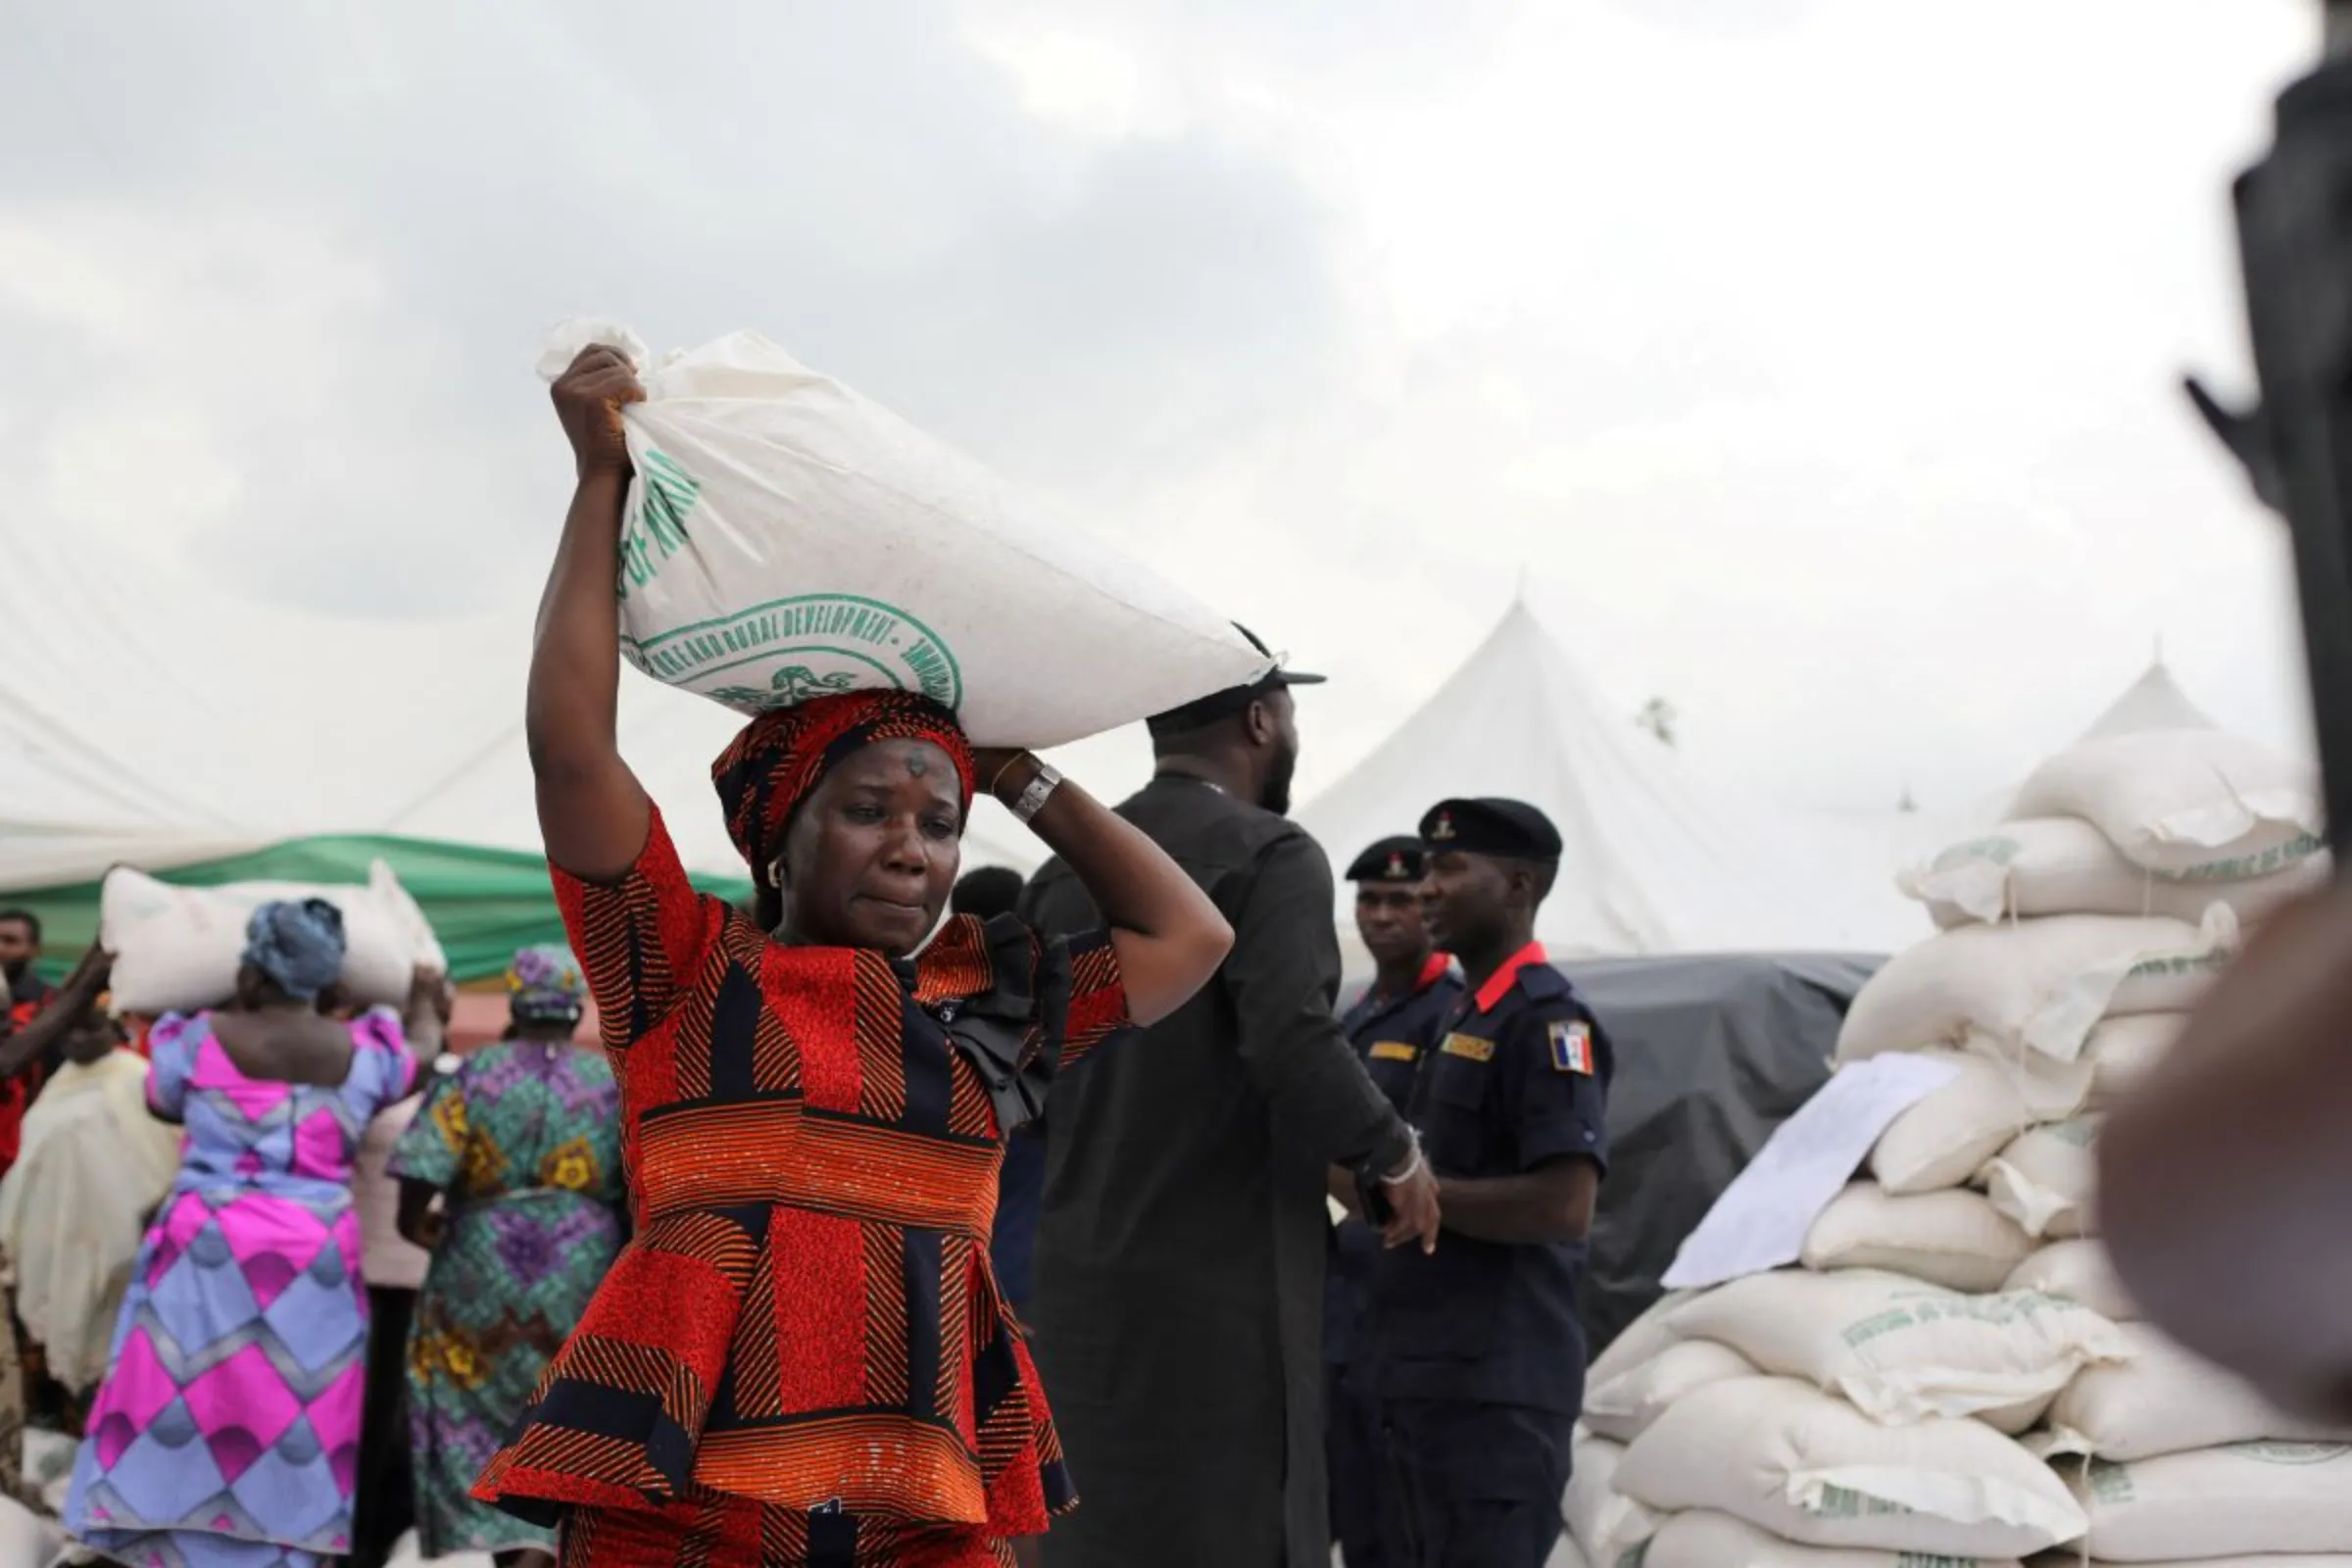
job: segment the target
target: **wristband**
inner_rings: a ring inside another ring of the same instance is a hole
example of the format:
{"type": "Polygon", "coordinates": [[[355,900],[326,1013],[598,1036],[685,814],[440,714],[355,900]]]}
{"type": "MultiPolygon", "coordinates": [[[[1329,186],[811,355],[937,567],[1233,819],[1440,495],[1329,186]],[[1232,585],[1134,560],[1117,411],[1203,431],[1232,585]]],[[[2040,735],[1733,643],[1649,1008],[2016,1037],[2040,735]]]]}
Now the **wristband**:
{"type": "Polygon", "coordinates": [[[1035,772],[1023,792],[1007,807],[1015,818],[1024,824],[1032,823],[1063,780],[1057,770],[1039,760],[1035,772]]]}
{"type": "Polygon", "coordinates": [[[1412,1136],[1411,1153],[1405,1165],[1396,1173],[1382,1176],[1378,1179],[1385,1185],[1398,1185],[1410,1180],[1422,1171],[1425,1164],[1418,1129],[1408,1129],[1412,1136]]]}

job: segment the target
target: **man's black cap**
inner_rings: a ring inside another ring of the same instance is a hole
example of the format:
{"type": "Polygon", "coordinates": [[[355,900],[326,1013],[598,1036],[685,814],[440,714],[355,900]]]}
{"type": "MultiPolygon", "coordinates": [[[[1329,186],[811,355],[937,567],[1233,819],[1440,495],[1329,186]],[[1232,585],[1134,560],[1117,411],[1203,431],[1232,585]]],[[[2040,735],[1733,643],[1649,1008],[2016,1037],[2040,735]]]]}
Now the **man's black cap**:
{"type": "MultiPolygon", "coordinates": [[[[1150,732],[1157,738],[1188,733],[1234,713],[1238,713],[1272,691],[1293,686],[1322,684],[1326,676],[1285,669],[1278,662],[1254,682],[1213,693],[1183,706],[1152,716],[1148,720],[1150,732]]],[[[1235,621],[1234,626],[1259,654],[1272,661],[1276,658],[1266,644],[1248,628],[1235,621]]]]}
{"type": "Polygon", "coordinates": [[[1538,808],[1512,799],[1477,798],[1443,801],[1426,814],[1420,825],[1421,842],[1429,853],[1449,851],[1538,861],[1557,861],[1563,851],[1562,837],[1549,817],[1538,808]]]}
{"type": "Polygon", "coordinates": [[[1347,880],[1356,883],[1417,884],[1423,879],[1425,855],[1421,840],[1408,836],[1395,836],[1382,839],[1367,849],[1348,867],[1347,880]]]}

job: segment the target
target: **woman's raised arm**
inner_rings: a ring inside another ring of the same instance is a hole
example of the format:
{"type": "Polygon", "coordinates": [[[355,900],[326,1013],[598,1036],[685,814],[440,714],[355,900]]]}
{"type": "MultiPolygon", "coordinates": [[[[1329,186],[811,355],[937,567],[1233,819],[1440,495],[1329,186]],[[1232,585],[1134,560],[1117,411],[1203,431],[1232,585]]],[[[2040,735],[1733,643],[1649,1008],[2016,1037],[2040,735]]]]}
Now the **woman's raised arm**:
{"type": "Polygon", "coordinates": [[[96,940],[62,986],[51,997],[45,1006],[22,1028],[8,1035],[5,1009],[0,1011],[0,1080],[14,1078],[57,1045],[86,1016],[107,985],[111,972],[112,957],[96,940]]]}
{"type": "MultiPolygon", "coordinates": [[[[1109,926],[1132,1020],[1145,1026],[1164,1018],[1188,1002],[1214,974],[1233,945],[1233,930],[1204,892],[1149,837],[1066,780],[1054,787],[1029,826],[1077,874],[1109,926]]],[[[983,751],[976,760],[980,777],[1006,807],[1015,808],[1044,766],[1028,754],[983,751]]]]}
{"type": "Polygon", "coordinates": [[[619,878],[634,863],[646,841],[650,817],[649,798],[619,755],[616,736],[619,672],[618,615],[615,592],[619,534],[630,470],[620,416],[622,405],[644,399],[643,390],[624,356],[608,347],[584,349],[551,390],[559,415],[576,454],[577,484],[540,607],[527,688],[525,727],[543,839],[550,861],[580,878],[598,881],[619,878]]]}

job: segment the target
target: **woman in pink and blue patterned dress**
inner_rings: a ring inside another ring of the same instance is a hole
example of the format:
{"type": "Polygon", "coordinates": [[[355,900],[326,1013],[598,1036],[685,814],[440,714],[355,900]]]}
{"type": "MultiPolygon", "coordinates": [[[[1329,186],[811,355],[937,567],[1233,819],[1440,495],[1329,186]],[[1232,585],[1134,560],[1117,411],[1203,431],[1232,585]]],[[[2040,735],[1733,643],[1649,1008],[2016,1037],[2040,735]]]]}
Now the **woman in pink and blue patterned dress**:
{"type": "Polygon", "coordinates": [[[146,1237],[115,1332],[110,1373],[93,1405],[72,1482],[65,1522],[82,1544],[130,1568],[307,1568],[348,1550],[365,1366],[367,1307],[360,1267],[361,1232],[350,1190],[354,1151],[373,1114],[408,1093],[416,1071],[409,1034],[437,1051],[436,984],[418,983],[407,1030],[391,1008],[374,1008],[347,1024],[325,1012],[345,951],[340,912],[318,900],[267,905],[253,912],[233,1007],[164,1018],[150,1034],[149,1106],[187,1130],[181,1171],[146,1237]]]}

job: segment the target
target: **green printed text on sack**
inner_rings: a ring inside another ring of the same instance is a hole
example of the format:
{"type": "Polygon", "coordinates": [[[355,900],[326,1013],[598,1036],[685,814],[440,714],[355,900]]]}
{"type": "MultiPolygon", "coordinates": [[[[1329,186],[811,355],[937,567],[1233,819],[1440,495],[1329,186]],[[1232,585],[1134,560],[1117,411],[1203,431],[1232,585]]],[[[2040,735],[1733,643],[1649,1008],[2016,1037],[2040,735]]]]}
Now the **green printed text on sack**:
{"type": "Polygon", "coordinates": [[[1868,1494],[1853,1489],[1830,1485],[1824,1487],[1818,1498],[1806,1508],[1807,1512],[1819,1518],[1839,1519],[1910,1515],[1918,1512],[1915,1508],[1899,1502],[1868,1494]]]}
{"type": "Polygon", "coordinates": [[[644,587],[688,540],[686,521],[701,488],[699,482],[666,454],[648,448],[640,464],[635,506],[624,522],[619,543],[619,594],[624,600],[632,587],[644,587]]]}
{"type": "Polygon", "coordinates": [[[953,710],[962,704],[960,665],[950,649],[924,624],[897,607],[859,596],[815,593],[753,606],[730,615],[682,626],[641,640],[622,637],[622,653],[631,662],[657,678],[673,684],[691,681],[720,701],[751,708],[788,706],[828,691],[884,685],[917,692],[953,710]],[[711,678],[751,664],[767,670],[766,686],[711,687],[711,678]]]}

